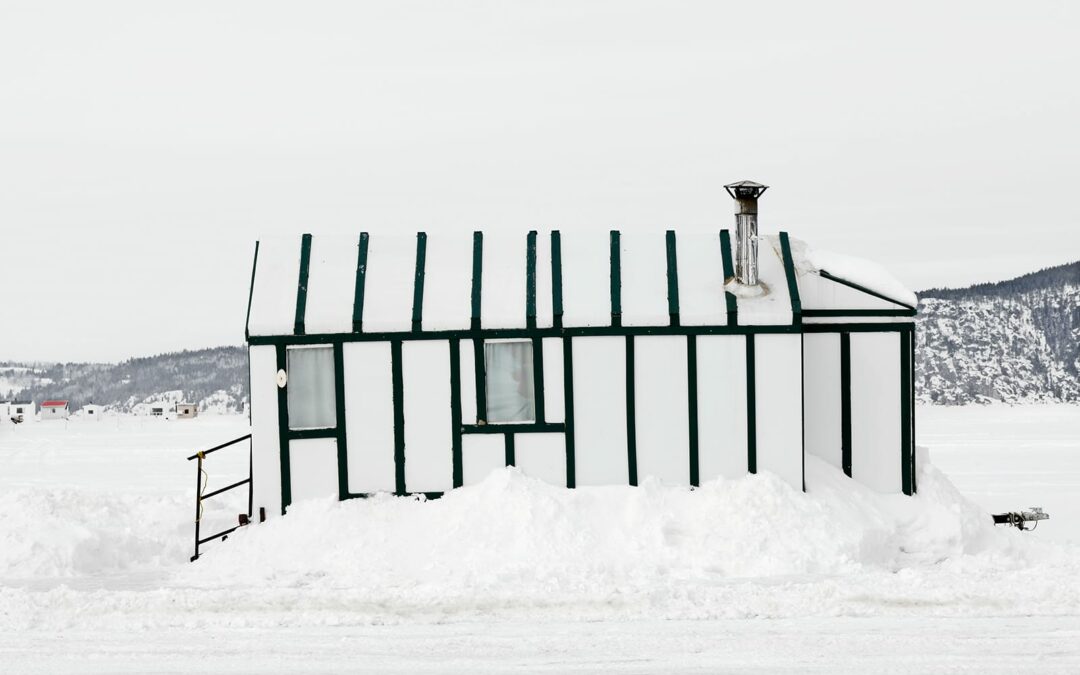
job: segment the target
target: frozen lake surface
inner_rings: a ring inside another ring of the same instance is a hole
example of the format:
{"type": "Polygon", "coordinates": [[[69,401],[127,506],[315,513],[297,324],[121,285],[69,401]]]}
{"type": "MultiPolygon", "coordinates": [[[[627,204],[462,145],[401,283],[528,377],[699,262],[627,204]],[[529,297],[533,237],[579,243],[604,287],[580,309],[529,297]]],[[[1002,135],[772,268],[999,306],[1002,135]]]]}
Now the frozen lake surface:
{"type": "MultiPolygon", "coordinates": [[[[856,491],[830,468],[808,462],[809,495],[794,494],[766,476],[702,487],[694,493],[660,486],[567,491],[546,488],[509,471],[430,505],[390,498],[304,505],[289,517],[207,547],[204,559],[189,565],[195,475],[187,454],[246,433],[245,418],[205,416],[192,421],[126,418],[0,426],[0,672],[507,672],[856,672],[881,671],[1078,672],[1080,659],[1080,406],[992,407],[918,408],[918,442],[930,448],[932,462],[968,498],[987,511],[1044,506],[1053,518],[1028,535],[986,526],[980,510],[962,500],[936,470],[924,477],[917,501],[856,491]]],[[[211,490],[246,474],[246,453],[223,451],[210,459],[211,490]]],[[[237,494],[205,513],[207,527],[223,526],[246,505],[237,494]]]]}

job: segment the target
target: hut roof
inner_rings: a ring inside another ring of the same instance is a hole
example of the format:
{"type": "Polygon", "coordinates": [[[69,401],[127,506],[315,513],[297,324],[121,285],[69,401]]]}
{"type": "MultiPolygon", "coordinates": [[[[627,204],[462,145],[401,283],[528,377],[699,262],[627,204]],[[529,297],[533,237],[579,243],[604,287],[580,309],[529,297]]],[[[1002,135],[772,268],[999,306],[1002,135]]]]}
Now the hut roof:
{"type": "MultiPolygon", "coordinates": [[[[355,237],[312,235],[261,240],[256,248],[247,329],[254,336],[350,333],[387,333],[502,328],[593,327],[617,325],[639,327],[671,325],[675,319],[685,326],[790,325],[801,318],[800,291],[819,274],[803,261],[805,246],[785,235],[762,237],[759,244],[759,276],[766,294],[741,293],[724,279],[732,277],[732,237],[727,232],[601,231],[436,233],[363,233],[355,237]],[[802,256],[793,255],[791,241],[802,256]]],[[[901,307],[828,279],[843,289],[836,298],[814,286],[814,302],[826,309],[865,306],[846,296],[848,289],[881,306],[901,307]]]]}

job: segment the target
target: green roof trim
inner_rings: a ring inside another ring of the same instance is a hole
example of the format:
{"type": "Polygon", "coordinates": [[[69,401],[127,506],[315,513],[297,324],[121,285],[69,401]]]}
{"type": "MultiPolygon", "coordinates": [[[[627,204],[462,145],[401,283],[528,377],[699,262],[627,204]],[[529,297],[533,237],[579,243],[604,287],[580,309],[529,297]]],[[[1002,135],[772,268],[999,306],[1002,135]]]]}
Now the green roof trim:
{"type": "Polygon", "coordinates": [[[369,241],[369,236],[368,232],[362,232],[359,237],[358,250],[359,248],[355,281],[353,315],[353,332],[362,332],[365,287],[366,281],[367,261],[369,241]]]}
{"type": "Polygon", "coordinates": [[[668,230],[665,235],[666,245],[667,279],[667,296],[670,324],[678,327],[680,320],[679,316],[680,312],[677,260],[676,234],[673,230],[668,230]]]}
{"type": "Polygon", "coordinates": [[[412,317],[412,331],[422,331],[423,302],[426,260],[426,252],[427,234],[421,231],[417,236],[415,266],[412,317]]]}
{"type": "Polygon", "coordinates": [[[305,335],[305,325],[306,303],[309,277],[310,257],[312,238],[312,234],[303,234],[301,241],[301,253],[294,325],[294,334],[305,335]]]}

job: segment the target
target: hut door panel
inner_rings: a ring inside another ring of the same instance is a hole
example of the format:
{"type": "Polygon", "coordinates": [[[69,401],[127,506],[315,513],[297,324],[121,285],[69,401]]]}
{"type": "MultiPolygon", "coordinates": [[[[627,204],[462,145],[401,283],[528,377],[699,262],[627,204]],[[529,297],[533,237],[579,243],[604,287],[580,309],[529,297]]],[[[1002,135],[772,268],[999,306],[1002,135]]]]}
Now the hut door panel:
{"type": "Polygon", "coordinates": [[[453,486],[453,465],[449,342],[444,340],[403,342],[402,350],[403,400],[404,406],[405,482],[407,492],[434,492],[449,491],[453,486]]]}
{"type": "Polygon", "coordinates": [[[348,485],[350,493],[391,492],[395,491],[394,417],[391,354],[390,344],[385,342],[356,342],[343,344],[345,407],[345,416],[347,436],[347,455],[348,485]]]}
{"type": "Polygon", "coordinates": [[[901,423],[900,334],[896,332],[882,333],[853,333],[850,338],[851,392],[852,478],[875,490],[887,493],[900,492],[902,488],[901,423]]]}
{"type": "Polygon", "coordinates": [[[580,486],[595,485],[625,485],[629,482],[626,423],[626,364],[625,337],[585,337],[573,339],[574,428],[576,485],[580,486]]]}
{"type": "Polygon", "coordinates": [[[515,435],[515,465],[524,474],[557,486],[566,487],[566,459],[564,434],[556,433],[523,433],[515,435]]]}
{"type": "Polygon", "coordinates": [[[842,423],[840,333],[809,333],[803,337],[804,363],[805,441],[807,453],[821,458],[837,468],[842,468],[842,423]]]}
{"type": "Polygon", "coordinates": [[[701,484],[719,477],[735,479],[745,476],[748,470],[747,459],[746,345],[744,336],[703,336],[697,336],[699,459],[699,480],[701,484]]]}
{"type": "Polygon", "coordinates": [[[756,436],[757,470],[774,473],[800,491],[803,489],[803,422],[802,335],[757,334],[755,338],[756,406],[756,436]]]}
{"type": "Polygon", "coordinates": [[[289,442],[291,489],[291,498],[292,504],[308,499],[332,497],[339,498],[337,444],[335,439],[321,438],[316,439],[293,440],[289,442]]]}
{"type": "Polygon", "coordinates": [[[462,459],[463,485],[474,485],[484,480],[491,472],[505,467],[505,440],[503,434],[476,434],[464,436],[462,440],[462,459]]]}
{"type": "Polygon", "coordinates": [[[651,476],[667,484],[690,485],[687,356],[687,338],[683,336],[660,337],[637,337],[634,344],[635,418],[637,472],[639,483],[651,476]]]}
{"type": "MultiPolygon", "coordinates": [[[[542,340],[544,401],[545,407],[545,421],[550,422],[560,423],[565,421],[564,400],[564,363],[563,342],[561,338],[546,338],[542,340]]],[[[560,483],[565,485],[565,475],[560,483]]]]}
{"type": "Polygon", "coordinates": [[[281,464],[279,427],[276,347],[269,345],[250,347],[249,352],[252,442],[253,506],[256,514],[260,506],[264,507],[268,515],[281,514],[281,464]]]}

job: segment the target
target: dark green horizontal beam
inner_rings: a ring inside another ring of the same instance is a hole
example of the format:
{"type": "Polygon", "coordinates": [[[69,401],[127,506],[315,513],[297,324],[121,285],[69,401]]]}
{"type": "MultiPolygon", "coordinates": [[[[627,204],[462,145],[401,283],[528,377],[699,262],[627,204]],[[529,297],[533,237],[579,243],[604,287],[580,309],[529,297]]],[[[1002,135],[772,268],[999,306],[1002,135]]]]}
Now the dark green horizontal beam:
{"type": "Polygon", "coordinates": [[[853,332],[901,332],[907,330],[914,330],[914,322],[882,322],[880,323],[843,323],[803,324],[801,332],[810,333],[830,333],[853,332]]]}
{"type": "Polygon", "coordinates": [[[802,312],[802,317],[914,317],[916,314],[915,310],[903,309],[804,309],[802,312]]]}
{"type": "Polygon", "coordinates": [[[291,429],[287,431],[287,436],[288,440],[318,439],[323,438],[336,438],[338,433],[336,428],[319,429],[291,429]]]}
{"type": "Polygon", "coordinates": [[[616,336],[722,335],[727,334],[738,335],[763,333],[796,334],[800,332],[800,326],[784,325],[752,325],[730,326],[725,325],[693,326],[682,325],[678,326],[604,326],[565,328],[547,327],[542,328],[466,329],[437,331],[357,333],[335,333],[304,335],[251,336],[248,341],[250,345],[285,344],[295,345],[308,344],[329,344],[339,342],[368,342],[461,339],[486,339],[616,336]]]}
{"type": "Polygon", "coordinates": [[[463,425],[461,429],[463,434],[489,434],[512,433],[558,433],[565,432],[565,425],[561,423],[516,423],[512,424],[463,425]]]}

